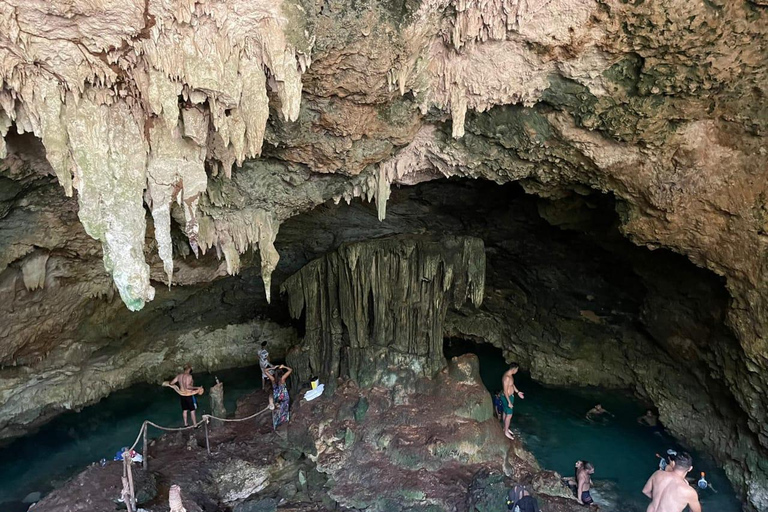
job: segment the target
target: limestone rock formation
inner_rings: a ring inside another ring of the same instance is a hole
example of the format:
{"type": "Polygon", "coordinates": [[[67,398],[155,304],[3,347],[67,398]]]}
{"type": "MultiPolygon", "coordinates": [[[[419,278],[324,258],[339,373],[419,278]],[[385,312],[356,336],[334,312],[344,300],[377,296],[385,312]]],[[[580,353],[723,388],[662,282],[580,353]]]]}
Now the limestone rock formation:
{"type": "MultiPolygon", "coordinates": [[[[323,203],[358,198],[377,201],[378,217],[384,220],[393,188],[446,177],[478,178],[500,183],[519,182],[531,194],[556,201],[597,191],[615,196],[621,232],[636,245],[669,249],[722,277],[727,295],[709,353],[701,349],[706,330],[686,320],[678,330],[666,319],[652,335],[674,354],[696,355],[695,372],[733,405],[736,419],[702,439],[723,457],[726,437],[738,432],[740,458],[729,473],[753,510],[768,509],[768,485],[764,461],[768,448],[768,271],[766,265],[768,82],[768,12],[764,0],[631,2],[624,0],[360,0],[262,0],[5,0],[0,3],[0,306],[4,321],[0,329],[0,410],[11,434],[54,413],[55,403],[79,406],[132,381],[123,375],[88,388],[72,385],[66,396],[36,392],[37,404],[22,410],[28,393],[51,374],[69,385],[123,347],[144,347],[150,328],[171,329],[158,346],[201,328],[218,328],[268,316],[285,317],[284,305],[266,306],[271,289],[309,260],[348,242],[398,232],[390,223],[355,231],[362,222],[335,233],[316,225],[310,233],[281,235],[290,219],[315,208],[319,219],[334,220],[323,203]],[[131,317],[115,299],[115,291],[129,308],[145,310],[131,317]],[[267,287],[256,292],[256,279],[267,287]]],[[[462,328],[500,337],[506,326],[482,316],[465,320],[462,328]]],[[[610,327],[611,316],[580,304],[586,322],[610,327]]],[[[570,355],[559,362],[583,370],[578,346],[565,346],[570,355]]],[[[670,406],[665,413],[681,434],[687,421],[670,406]]],[[[664,307],[649,301],[643,312],[650,325],[664,307]]],[[[645,390],[667,404],[671,390],[645,390]]],[[[623,366],[627,354],[615,352],[614,368],[623,366]]],[[[546,362],[531,360],[542,373],[546,362]]]]}
{"type": "Polygon", "coordinates": [[[281,289],[288,295],[290,314],[297,319],[305,315],[305,334],[301,347],[289,354],[288,362],[295,369],[299,382],[306,382],[315,374],[332,390],[338,377],[350,377],[363,386],[386,383],[408,389],[400,380],[409,380],[408,375],[430,377],[443,368],[443,324],[448,308],[460,308],[469,298],[476,307],[482,303],[485,278],[485,256],[481,239],[465,237],[427,238],[393,237],[342,245],[338,250],[310,263],[284,282],[281,289]]]}
{"type": "MultiPolygon", "coordinates": [[[[259,155],[269,112],[267,87],[277,95],[285,119],[296,120],[301,96],[301,70],[308,66],[311,43],[301,28],[303,18],[293,17],[302,7],[281,2],[220,1],[200,4],[187,1],[59,2],[35,1],[6,1],[0,8],[2,34],[0,75],[1,135],[5,136],[12,125],[18,133],[32,132],[44,142],[46,157],[67,195],[78,192],[79,216],[88,234],[102,243],[105,265],[128,308],[137,310],[154,297],[144,256],[144,191],[154,218],[158,249],[170,282],[173,267],[170,240],[170,207],[176,202],[185,220],[185,232],[195,250],[197,245],[197,201],[206,188],[205,158],[220,162],[222,171],[229,175],[232,164],[259,155]]],[[[268,235],[259,242],[271,246],[268,235]]],[[[7,154],[4,141],[1,154],[7,154]]]]}

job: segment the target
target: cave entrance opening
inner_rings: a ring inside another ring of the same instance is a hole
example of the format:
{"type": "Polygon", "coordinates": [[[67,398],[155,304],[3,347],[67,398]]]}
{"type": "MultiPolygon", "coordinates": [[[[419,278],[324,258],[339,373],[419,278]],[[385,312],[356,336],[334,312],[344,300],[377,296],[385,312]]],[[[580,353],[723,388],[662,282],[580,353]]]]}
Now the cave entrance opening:
{"type": "MultiPolygon", "coordinates": [[[[520,436],[526,448],[533,453],[543,467],[554,470],[565,476],[573,476],[573,465],[576,460],[588,460],[595,465],[593,494],[603,510],[618,512],[645,512],[648,501],[640,492],[647,479],[657,467],[656,453],[664,453],[667,449],[690,450],[666,433],[638,424],[636,420],[646,411],[647,405],[626,391],[596,387],[577,387],[546,386],[538,382],[522,367],[516,377],[516,384],[526,398],[515,400],[515,412],[511,425],[516,436],[520,436]],[[587,411],[599,402],[615,416],[589,422],[585,416],[587,411]]],[[[447,359],[470,353],[478,356],[481,379],[491,395],[501,390],[501,378],[509,366],[502,350],[492,344],[457,338],[445,338],[444,353],[447,359]]],[[[711,458],[701,453],[693,452],[697,464],[696,471],[706,471],[708,480],[718,492],[704,491],[700,496],[704,509],[726,512],[741,511],[741,505],[732,490],[725,474],[711,458]]]]}

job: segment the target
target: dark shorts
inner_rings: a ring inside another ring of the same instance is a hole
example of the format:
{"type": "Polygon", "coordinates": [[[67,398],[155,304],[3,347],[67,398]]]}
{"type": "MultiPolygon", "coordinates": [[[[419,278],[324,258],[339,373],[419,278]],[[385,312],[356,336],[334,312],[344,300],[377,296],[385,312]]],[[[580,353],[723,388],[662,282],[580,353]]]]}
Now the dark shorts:
{"type": "Polygon", "coordinates": [[[513,394],[510,396],[510,400],[508,402],[506,396],[502,395],[501,397],[502,405],[502,410],[504,414],[509,415],[513,415],[514,398],[513,394]]]}
{"type": "Polygon", "coordinates": [[[180,401],[181,407],[183,411],[192,411],[196,410],[197,406],[196,400],[194,396],[180,396],[180,401]]]}
{"type": "Polygon", "coordinates": [[[593,503],[594,501],[592,497],[591,496],[589,491],[583,491],[581,496],[581,500],[584,504],[588,505],[593,503]]]}

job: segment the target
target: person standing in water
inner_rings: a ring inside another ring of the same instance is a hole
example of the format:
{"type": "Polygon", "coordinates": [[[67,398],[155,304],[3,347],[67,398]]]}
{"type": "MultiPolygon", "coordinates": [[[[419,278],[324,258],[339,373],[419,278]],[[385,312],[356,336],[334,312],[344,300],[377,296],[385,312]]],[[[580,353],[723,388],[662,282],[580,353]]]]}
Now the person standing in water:
{"type": "MultiPolygon", "coordinates": [[[[194,385],[192,374],[192,368],[190,364],[186,364],[183,372],[177,375],[170,383],[170,385],[177,385],[182,392],[192,392],[198,389],[194,385]]],[[[188,426],[187,414],[190,410],[192,419],[193,425],[197,425],[196,416],[197,401],[194,395],[185,396],[181,394],[180,401],[182,411],[184,426],[188,426]]]]}
{"type": "Polygon", "coordinates": [[[283,365],[274,367],[274,372],[267,372],[266,374],[272,385],[273,397],[275,407],[273,411],[273,429],[289,421],[290,399],[287,388],[285,384],[293,369],[283,365]]]}
{"type": "Polygon", "coordinates": [[[583,505],[590,506],[594,501],[590,494],[591,480],[591,475],[594,474],[594,467],[592,463],[587,461],[581,461],[581,466],[577,468],[576,472],[577,482],[577,491],[576,491],[578,502],[583,505]]]}
{"type": "Polygon", "coordinates": [[[701,508],[696,490],[689,485],[686,476],[693,468],[692,459],[689,453],[682,452],[675,457],[674,466],[671,471],[658,470],[650,477],[643,489],[643,493],[652,500],[645,512],[682,512],[686,507],[690,507],[690,512],[701,512],[701,508]]]}
{"type": "Polygon", "coordinates": [[[516,393],[520,399],[524,399],[524,395],[520,390],[516,388],[514,381],[514,375],[519,371],[519,365],[516,363],[511,363],[510,367],[504,374],[502,378],[502,389],[503,393],[502,400],[502,408],[504,424],[504,435],[510,439],[515,439],[510,429],[510,423],[513,415],[514,399],[516,393]]]}

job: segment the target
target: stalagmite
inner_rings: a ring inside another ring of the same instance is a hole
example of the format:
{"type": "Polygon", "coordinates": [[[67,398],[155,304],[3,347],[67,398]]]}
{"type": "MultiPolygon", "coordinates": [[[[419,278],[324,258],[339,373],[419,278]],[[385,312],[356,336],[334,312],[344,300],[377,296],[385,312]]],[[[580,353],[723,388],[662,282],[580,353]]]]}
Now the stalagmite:
{"type": "Polygon", "coordinates": [[[350,377],[365,385],[381,382],[391,365],[419,376],[430,376],[443,367],[443,323],[448,307],[459,308],[469,299],[476,307],[482,303],[485,275],[485,259],[483,243],[480,239],[465,237],[449,237],[439,238],[400,236],[343,245],[335,252],[313,261],[285,281],[280,290],[288,295],[290,313],[296,319],[305,314],[306,333],[301,352],[289,356],[289,365],[295,369],[299,382],[305,381],[312,375],[318,375],[332,387],[346,365],[350,377]]]}
{"type": "Polygon", "coordinates": [[[174,484],[170,487],[169,492],[169,504],[170,512],[187,512],[183,505],[181,494],[181,490],[179,486],[174,484]]]}
{"type": "MultiPolygon", "coordinates": [[[[221,418],[227,418],[227,410],[224,401],[224,384],[217,379],[216,380],[216,384],[210,388],[211,405],[213,417],[214,416],[221,418]]],[[[212,418],[211,423],[214,426],[220,426],[223,422],[212,418]]]]}

